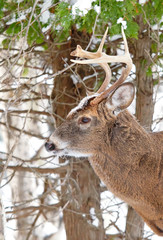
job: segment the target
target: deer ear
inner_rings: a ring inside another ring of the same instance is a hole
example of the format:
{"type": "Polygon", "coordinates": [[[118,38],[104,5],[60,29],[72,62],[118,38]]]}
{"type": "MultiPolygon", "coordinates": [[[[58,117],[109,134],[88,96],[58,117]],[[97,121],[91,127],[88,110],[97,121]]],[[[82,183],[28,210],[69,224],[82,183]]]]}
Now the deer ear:
{"type": "Polygon", "coordinates": [[[121,85],[113,92],[113,93],[108,99],[106,105],[109,109],[116,110],[122,110],[126,108],[130,105],[133,100],[135,94],[135,90],[133,84],[131,83],[125,83],[121,85]]]}

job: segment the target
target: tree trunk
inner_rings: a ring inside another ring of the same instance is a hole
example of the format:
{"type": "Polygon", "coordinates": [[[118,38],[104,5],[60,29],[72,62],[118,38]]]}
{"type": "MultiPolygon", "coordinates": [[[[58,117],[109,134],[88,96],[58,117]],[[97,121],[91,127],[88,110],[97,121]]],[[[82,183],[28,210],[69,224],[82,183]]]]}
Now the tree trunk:
{"type": "MultiPolygon", "coordinates": [[[[148,26],[144,25],[142,16],[139,16],[137,19],[140,28],[139,31],[139,35],[138,40],[135,40],[134,57],[134,61],[136,68],[136,83],[137,87],[136,100],[136,117],[140,123],[146,130],[150,130],[152,122],[154,109],[153,98],[153,81],[152,76],[147,76],[146,72],[151,63],[150,53],[151,45],[151,41],[148,30],[148,26]]],[[[143,233],[144,223],[141,217],[135,212],[133,208],[128,207],[128,211],[126,225],[126,240],[137,240],[143,238],[143,233]]]]}
{"type": "Polygon", "coordinates": [[[68,202],[69,200],[68,208],[65,209],[64,214],[64,221],[66,229],[67,240],[83,240],[81,239],[88,240],[104,240],[104,234],[103,221],[100,206],[100,182],[98,178],[89,164],[87,160],[81,159],[80,163],[73,164],[73,170],[65,189],[68,189],[66,196],[68,202]]]}
{"type": "Polygon", "coordinates": [[[128,211],[126,225],[126,235],[125,239],[128,240],[141,240],[143,236],[143,233],[144,223],[140,216],[139,216],[131,206],[128,206],[128,211]]]}
{"type": "MultiPolygon", "coordinates": [[[[70,163],[72,167],[70,173],[66,175],[60,175],[62,183],[62,204],[64,208],[63,215],[67,239],[68,240],[104,240],[104,231],[102,215],[100,208],[100,179],[96,176],[87,159],[75,159],[69,158],[70,163]]],[[[55,78],[53,91],[51,99],[55,100],[53,106],[53,110],[58,117],[56,120],[56,125],[60,125],[62,121],[66,116],[73,106],[77,105],[77,98],[79,99],[85,96],[85,89],[80,82],[75,86],[72,80],[70,74],[66,73],[58,76],[55,78]]],[[[65,56],[68,60],[70,57],[71,47],[75,48],[77,44],[81,44],[84,49],[83,42],[87,44],[89,39],[87,34],[82,33],[78,33],[74,30],[72,30],[72,34],[73,34],[71,42],[61,46],[60,49],[57,49],[57,62],[55,55],[51,56],[52,60],[53,71],[56,72],[63,69],[64,65],[63,59],[65,56]],[[73,38],[74,39],[79,39],[78,42],[74,42],[73,38]]],[[[81,78],[89,74],[89,66],[85,67],[80,66],[79,70],[81,78]]],[[[60,159],[61,164],[66,161],[61,159],[60,159]]],[[[56,47],[54,45],[55,51],[51,51],[52,53],[56,51],[56,47]]]]}

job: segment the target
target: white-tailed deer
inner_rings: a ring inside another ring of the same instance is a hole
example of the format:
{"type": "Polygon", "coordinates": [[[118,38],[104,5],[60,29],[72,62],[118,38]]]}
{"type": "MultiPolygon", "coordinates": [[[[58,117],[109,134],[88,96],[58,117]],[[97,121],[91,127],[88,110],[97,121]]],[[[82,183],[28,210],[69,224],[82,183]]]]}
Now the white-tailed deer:
{"type": "Polygon", "coordinates": [[[129,74],[132,66],[132,61],[129,54],[126,38],[122,28],[122,32],[125,48],[125,52],[124,56],[109,56],[102,52],[103,45],[107,34],[107,30],[105,33],[99,48],[96,53],[85,51],[79,46],[71,54],[72,56],[83,57],[89,59],[84,61],[73,60],[73,62],[84,64],[95,63],[99,63],[106,73],[106,77],[104,82],[98,91],[94,94],[83,99],[78,106],[71,110],[67,117],[66,121],[57,128],[46,143],[45,146],[48,151],[53,151],[55,155],[61,156],[65,155],[79,157],[88,157],[91,164],[94,170],[99,177],[106,185],[110,191],[133,207],[155,233],[163,237],[163,132],[153,133],[146,132],[139,124],[136,120],[126,109],[131,103],[134,97],[134,86],[130,83],[123,83],[129,74]],[[121,62],[126,63],[127,67],[123,69],[121,77],[109,88],[107,88],[111,77],[111,72],[107,62],[121,62]]]}

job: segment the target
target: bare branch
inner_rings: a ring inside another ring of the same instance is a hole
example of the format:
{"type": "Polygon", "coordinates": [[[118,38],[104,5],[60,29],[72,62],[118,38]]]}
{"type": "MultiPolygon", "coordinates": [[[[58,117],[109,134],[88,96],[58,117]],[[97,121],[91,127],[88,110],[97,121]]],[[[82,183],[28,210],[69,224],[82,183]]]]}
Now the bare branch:
{"type": "Polygon", "coordinates": [[[8,164],[7,169],[10,169],[16,171],[29,172],[34,173],[49,174],[57,174],[66,173],[69,169],[70,171],[70,166],[68,165],[55,168],[48,168],[32,167],[34,166],[30,167],[24,167],[19,165],[15,166],[11,166],[9,165],[8,164]]]}

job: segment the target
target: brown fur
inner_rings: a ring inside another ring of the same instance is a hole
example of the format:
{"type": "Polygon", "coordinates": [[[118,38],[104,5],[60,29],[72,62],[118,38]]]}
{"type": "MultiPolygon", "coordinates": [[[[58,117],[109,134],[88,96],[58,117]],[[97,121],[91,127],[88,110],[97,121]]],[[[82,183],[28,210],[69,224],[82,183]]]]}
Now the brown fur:
{"type": "Polygon", "coordinates": [[[119,114],[112,127],[108,135],[109,141],[109,146],[106,150],[105,146],[99,151],[96,152],[90,160],[92,166],[99,177],[114,194],[125,201],[130,205],[142,216],[144,220],[156,234],[163,236],[163,132],[157,133],[147,133],[127,111],[119,114]]]}
{"type": "MultiPolygon", "coordinates": [[[[163,237],[163,132],[157,133],[148,133],[141,127],[133,116],[126,110],[120,113],[116,116],[113,111],[106,108],[106,101],[104,101],[97,106],[87,106],[72,114],[68,118],[54,133],[49,140],[57,145],[56,139],[58,139],[69,144],[68,148],[79,152],[92,154],[89,160],[96,173],[105,184],[110,191],[133,207],[155,233],[163,237]],[[87,117],[91,117],[91,122],[80,127],[79,120],[82,116],[87,117]]],[[[56,145],[56,155],[58,150],[56,145]]]]}

